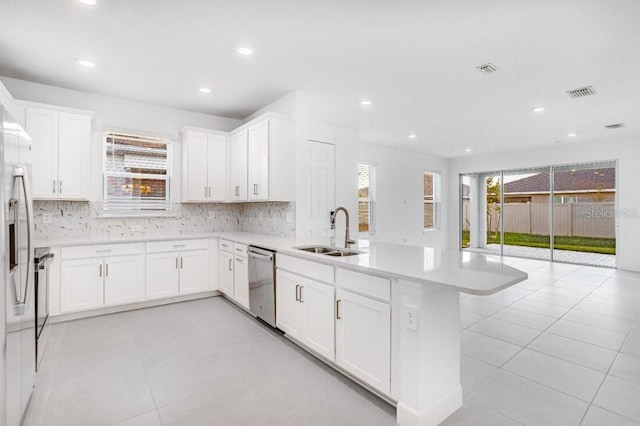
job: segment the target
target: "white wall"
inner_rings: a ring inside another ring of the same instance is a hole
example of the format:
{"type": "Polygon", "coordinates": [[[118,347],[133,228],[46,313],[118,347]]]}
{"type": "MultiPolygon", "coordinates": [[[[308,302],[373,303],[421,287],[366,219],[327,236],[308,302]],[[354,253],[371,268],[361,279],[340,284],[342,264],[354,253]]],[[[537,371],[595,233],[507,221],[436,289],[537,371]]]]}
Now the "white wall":
{"type": "Polygon", "coordinates": [[[447,247],[447,231],[449,219],[447,198],[448,176],[448,161],[441,158],[369,144],[360,144],[359,160],[376,164],[376,201],[375,205],[376,223],[376,233],[370,239],[400,243],[438,247],[447,247]],[[423,226],[423,172],[426,170],[440,173],[442,178],[441,186],[442,190],[441,219],[440,229],[424,231],[423,226]]]}
{"type": "Polygon", "coordinates": [[[638,244],[640,240],[640,192],[638,188],[640,180],[640,145],[638,139],[624,139],[614,142],[606,141],[578,144],[577,143],[556,145],[541,149],[504,153],[497,155],[464,157],[450,160],[449,167],[449,211],[456,213],[450,216],[456,220],[448,229],[448,242],[450,247],[458,247],[459,222],[457,218],[459,206],[459,187],[457,183],[460,174],[477,172],[513,169],[611,160],[618,160],[617,187],[617,258],[618,268],[627,270],[640,271],[640,261],[638,261],[638,244]]]}
{"type": "MultiPolygon", "coordinates": [[[[238,120],[198,113],[172,108],[61,88],[4,77],[0,78],[15,99],[42,103],[72,108],[94,111],[95,115],[92,125],[92,157],[86,161],[91,161],[92,179],[92,201],[100,201],[102,190],[102,157],[102,135],[104,131],[128,131],[153,136],[165,137],[175,141],[174,150],[172,189],[173,199],[176,201],[180,200],[180,170],[180,129],[184,126],[190,126],[225,131],[231,130],[243,124],[238,120]]],[[[14,117],[24,125],[24,117],[14,117]]]]}

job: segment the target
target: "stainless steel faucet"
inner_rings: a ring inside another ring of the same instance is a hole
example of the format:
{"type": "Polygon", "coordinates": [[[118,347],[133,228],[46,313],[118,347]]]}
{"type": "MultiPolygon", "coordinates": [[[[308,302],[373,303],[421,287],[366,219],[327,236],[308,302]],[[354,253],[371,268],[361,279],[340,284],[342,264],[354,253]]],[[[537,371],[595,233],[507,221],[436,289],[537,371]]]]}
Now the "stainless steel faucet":
{"type": "Polygon", "coordinates": [[[338,207],[333,211],[331,211],[330,216],[331,230],[335,230],[335,222],[336,216],[339,211],[343,211],[346,217],[345,240],[345,248],[349,248],[349,246],[356,243],[356,241],[350,239],[350,233],[349,214],[346,208],[342,207],[338,207]]]}

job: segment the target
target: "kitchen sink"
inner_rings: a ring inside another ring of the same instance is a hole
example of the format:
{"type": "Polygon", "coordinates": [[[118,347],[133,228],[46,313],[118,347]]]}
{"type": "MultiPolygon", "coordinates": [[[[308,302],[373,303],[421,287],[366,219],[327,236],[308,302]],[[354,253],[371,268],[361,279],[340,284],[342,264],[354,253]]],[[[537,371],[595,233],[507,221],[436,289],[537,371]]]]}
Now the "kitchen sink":
{"type": "Polygon", "coordinates": [[[350,256],[364,253],[361,251],[343,248],[326,246],[303,246],[301,247],[293,247],[296,249],[313,253],[319,254],[323,254],[328,256],[339,257],[350,256]]]}

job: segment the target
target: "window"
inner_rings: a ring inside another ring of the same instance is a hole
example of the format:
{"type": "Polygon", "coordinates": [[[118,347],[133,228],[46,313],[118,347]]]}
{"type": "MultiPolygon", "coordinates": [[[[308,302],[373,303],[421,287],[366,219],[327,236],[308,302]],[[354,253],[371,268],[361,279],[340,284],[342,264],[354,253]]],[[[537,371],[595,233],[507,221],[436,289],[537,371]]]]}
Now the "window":
{"type": "Polygon", "coordinates": [[[103,212],[108,215],[169,215],[171,206],[170,201],[170,189],[172,141],[164,139],[117,133],[105,133],[103,149],[103,212]]]}
{"type": "Polygon", "coordinates": [[[425,230],[436,229],[440,227],[440,208],[441,204],[440,199],[440,174],[428,171],[424,171],[423,176],[423,189],[424,187],[423,200],[424,211],[423,218],[423,226],[425,230]]]}
{"type": "Polygon", "coordinates": [[[375,166],[371,164],[359,164],[358,169],[358,210],[359,232],[365,234],[375,234],[375,218],[374,214],[375,206],[375,166]]]}
{"type": "Polygon", "coordinates": [[[564,204],[569,203],[576,203],[577,201],[577,196],[554,196],[553,198],[553,202],[556,203],[564,204]]]}

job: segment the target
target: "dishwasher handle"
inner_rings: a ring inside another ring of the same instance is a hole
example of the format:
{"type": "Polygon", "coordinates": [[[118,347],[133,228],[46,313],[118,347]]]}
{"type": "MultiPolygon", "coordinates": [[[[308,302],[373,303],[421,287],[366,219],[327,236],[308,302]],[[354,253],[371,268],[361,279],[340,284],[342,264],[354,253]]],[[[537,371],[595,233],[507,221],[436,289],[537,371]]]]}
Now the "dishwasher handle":
{"type": "Polygon", "coordinates": [[[272,262],[273,260],[273,254],[268,254],[268,255],[252,251],[249,248],[248,255],[248,256],[259,261],[272,262]]]}

